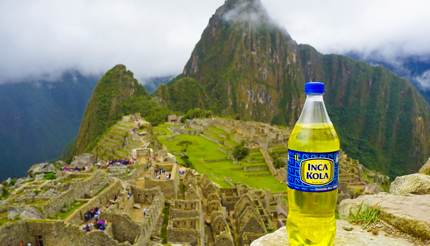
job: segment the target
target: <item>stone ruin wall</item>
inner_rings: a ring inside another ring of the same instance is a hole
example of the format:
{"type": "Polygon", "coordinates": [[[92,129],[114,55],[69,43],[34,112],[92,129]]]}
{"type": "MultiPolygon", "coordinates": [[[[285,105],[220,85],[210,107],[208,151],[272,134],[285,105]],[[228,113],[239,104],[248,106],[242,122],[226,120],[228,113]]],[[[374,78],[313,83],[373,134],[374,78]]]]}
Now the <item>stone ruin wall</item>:
{"type": "Polygon", "coordinates": [[[156,179],[156,178],[153,174],[154,170],[152,167],[150,170],[150,175],[145,176],[145,188],[147,188],[160,187],[166,199],[176,199],[178,192],[179,185],[179,181],[177,165],[175,164],[156,164],[161,167],[162,167],[171,172],[171,178],[168,180],[162,180],[156,179]]]}
{"type": "Polygon", "coordinates": [[[155,199],[160,196],[164,196],[160,188],[161,187],[157,187],[145,189],[138,188],[137,186],[131,186],[131,190],[133,197],[133,201],[136,203],[146,204],[148,205],[152,204],[155,199]]]}
{"type": "Polygon", "coordinates": [[[142,227],[138,224],[133,221],[130,217],[124,214],[107,213],[103,213],[101,217],[107,221],[108,221],[112,235],[114,239],[120,242],[128,242],[132,244],[136,243],[142,232],[142,227]]]}
{"type": "Polygon", "coordinates": [[[191,242],[191,246],[204,246],[205,244],[204,229],[204,225],[202,216],[190,218],[191,217],[182,218],[170,218],[168,228],[168,242],[191,242]]]}
{"type": "Polygon", "coordinates": [[[109,181],[108,176],[104,172],[98,171],[92,175],[88,178],[79,182],[73,183],[69,189],[57,197],[52,199],[45,205],[41,209],[43,214],[47,217],[51,217],[60,212],[63,208],[68,206],[78,199],[83,198],[87,194],[97,192],[102,185],[105,186],[109,181]],[[98,188],[96,192],[94,187],[98,188]]]}
{"type": "Polygon", "coordinates": [[[37,245],[36,240],[38,236],[42,236],[43,242],[45,246],[79,246],[98,245],[121,246],[131,246],[128,242],[124,243],[120,243],[110,237],[105,233],[100,231],[94,231],[87,233],[83,232],[77,226],[69,224],[65,224],[61,221],[21,221],[3,226],[0,230],[0,245],[11,246],[20,245],[20,241],[22,240],[26,243],[30,242],[33,245],[37,245]]]}
{"type": "MultiPolygon", "coordinates": [[[[139,203],[149,205],[147,215],[144,222],[140,223],[136,222],[141,228],[140,235],[137,239],[137,245],[146,245],[150,239],[152,233],[157,227],[157,223],[162,215],[163,209],[165,205],[165,200],[164,196],[159,187],[157,187],[150,189],[140,189],[132,185],[131,190],[133,195],[132,198],[135,203],[139,203]]],[[[126,234],[131,229],[126,227],[117,228],[118,233],[121,232],[126,234]]],[[[122,216],[128,216],[127,214],[122,216]]]]}
{"type": "Polygon", "coordinates": [[[168,237],[169,241],[174,242],[188,242],[192,241],[191,245],[205,245],[205,226],[204,222],[203,215],[202,205],[200,200],[173,200],[170,209],[169,218],[170,216],[168,227],[168,237]]]}
{"type": "MultiPolygon", "coordinates": [[[[143,228],[142,229],[142,233],[139,240],[140,243],[148,242],[154,229],[157,228],[157,223],[158,221],[162,215],[165,203],[165,199],[163,194],[159,191],[159,195],[155,196],[152,202],[150,207],[148,209],[148,214],[144,224],[142,224],[143,228]]],[[[146,244],[142,244],[140,245],[144,245],[146,244]]]]}
{"type": "Polygon", "coordinates": [[[121,192],[123,188],[120,180],[116,179],[115,180],[115,181],[99,194],[91,199],[84,205],[82,206],[71,215],[65,222],[68,223],[72,223],[79,224],[83,222],[84,220],[84,216],[85,212],[93,208],[98,207],[103,207],[106,203],[107,205],[111,199],[112,201],[115,197],[119,197],[120,193],[121,192]]]}
{"type": "Polygon", "coordinates": [[[187,217],[196,217],[201,215],[202,214],[201,201],[199,200],[174,200],[171,205],[169,214],[170,213],[172,217],[176,218],[187,217]]]}

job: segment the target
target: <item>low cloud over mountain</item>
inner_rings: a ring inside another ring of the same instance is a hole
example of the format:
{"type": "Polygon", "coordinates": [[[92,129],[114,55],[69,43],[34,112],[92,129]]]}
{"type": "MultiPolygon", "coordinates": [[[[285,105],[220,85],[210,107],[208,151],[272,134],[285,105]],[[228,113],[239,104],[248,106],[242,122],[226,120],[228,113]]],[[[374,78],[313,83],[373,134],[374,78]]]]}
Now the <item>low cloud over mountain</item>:
{"type": "MultiPolygon", "coordinates": [[[[157,1],[116,0],[77,0],[73,1],[55,0],[21,1],[11,0],[2,0],[0,6],[0,82],[55,77],[65,70],[76,69],[86,73],[102,73],[114,64],[121,63],[127,64],[139,78],[151,77],[166,74],[179,74],[207,22],[207,18],[224,0],[214,0],[194,1],[190,0],[178,1],[161,0],[157,1]]],[[[411,55],[425,56],[430,53],[430,14],[428,16],[429,2],[417,0],[406,1],[372,0],[355,1],[351,0],[343,1],[330,0],[326,1],[262,0],[272,18],[287,30],[300,43],[309,43],[324,52],[342,53],[352,51],[373,55],[375,51],[389,62],[394,62],[399,57],[411,55]]]]}

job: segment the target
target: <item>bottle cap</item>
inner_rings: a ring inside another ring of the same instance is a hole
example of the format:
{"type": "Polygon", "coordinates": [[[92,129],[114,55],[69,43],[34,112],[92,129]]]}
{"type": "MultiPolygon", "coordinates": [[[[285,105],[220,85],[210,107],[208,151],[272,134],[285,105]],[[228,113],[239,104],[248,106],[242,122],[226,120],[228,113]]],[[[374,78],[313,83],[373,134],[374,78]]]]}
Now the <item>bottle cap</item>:
{"type": "Polygon", "coordinates": [[[305,85],[305,92],[307,95],[312,94],[323,94],[325,91],[325,86],[323,82],[306,82],[305,85]]]}

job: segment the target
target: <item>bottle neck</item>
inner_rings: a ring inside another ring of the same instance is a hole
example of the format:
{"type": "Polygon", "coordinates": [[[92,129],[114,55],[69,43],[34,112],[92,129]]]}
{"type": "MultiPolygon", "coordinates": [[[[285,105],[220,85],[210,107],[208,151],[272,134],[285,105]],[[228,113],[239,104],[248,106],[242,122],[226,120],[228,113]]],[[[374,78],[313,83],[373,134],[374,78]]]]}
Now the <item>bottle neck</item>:
{"type": "Polygon", "coordinates": [[[298,123],[305,124],[319,123],[323,123],[332,124],[327,112],[324,102],[322,94],[309,94],[311,95],[307,95],[305,103],[302,112],[298,121],[298,123]]]}

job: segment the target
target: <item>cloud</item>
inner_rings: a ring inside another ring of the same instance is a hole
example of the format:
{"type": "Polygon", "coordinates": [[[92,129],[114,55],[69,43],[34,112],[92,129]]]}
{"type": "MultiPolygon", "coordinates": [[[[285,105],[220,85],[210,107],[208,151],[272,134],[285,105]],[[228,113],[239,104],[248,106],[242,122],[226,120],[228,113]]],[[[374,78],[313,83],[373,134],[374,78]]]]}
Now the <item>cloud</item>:
{"type": "MultiPolygon", "coordinates": [[[[47,77],[54,77],[65,70],[76,69],[84,73],[99,74],[118,63],[126,64],[140,78],[180,73],[209,19],[219,5],[223,4],[224,0],[184,0],[180,1],[168,0],[151,1],[147,0],[31,0],[0,0],[0,82],[47,77]]],[[[300,43],[307,43],[326,53],[341,53],[353,50],[368,54],[377,50],[386,60],[395,59],[399,56],[430,54],[430,16],[428,12],[430,5],[428,1],[412,0],[408,1],[376,0],[328,0],[324,1],[314,0],[263,0],[263,4],[272,18],[288,30],[292,37],[300,43]]]]}
{"type": "Polygon", "coordinates": [[[180,1],[162,0],[153,1],[145,0],[34,0],[30,1],[20,0],[0,0],[0,81],[8,81],[20,79],[37,78],[56,75],[67,69],[77,69],[85,73],[101,73],[118,63],[126,64],[139,77],[150,77],[156,75],[180,73],[201,33],[214,11],[224,1],[204,1],[184,0],[180,1]]]}
{"type": "Polygon", "coordinates": [[[412,0],[408,1],[396,0],[357,0],[306,0],[302,1],[288,0],[263,0],[273,19],[285,26],[294,39],[300,43],[307,43],[326,53],[342,53],[352,51],[358,51],[362,53],[375,55],[375,51],[386,59],[393,59],[400,56],[430,54],[430,16],[428,12],[430,5],[430,1],[412,0]]]}
{"type": "Polygon", "coordinates": [[[428,90],[430,90],[430,70],[426,70],[422,75],[416,77],[415,79],[423,89],[428,90]]]}

